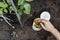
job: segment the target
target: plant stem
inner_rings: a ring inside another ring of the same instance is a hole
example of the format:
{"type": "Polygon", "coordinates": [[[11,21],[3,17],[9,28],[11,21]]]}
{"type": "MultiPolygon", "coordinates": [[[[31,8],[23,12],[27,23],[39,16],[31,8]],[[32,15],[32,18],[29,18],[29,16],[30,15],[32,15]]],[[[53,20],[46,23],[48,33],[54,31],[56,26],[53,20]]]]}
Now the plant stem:
{"type": "Polygon", "coordinates": [[[22,28],[23,26],[23,25],[21,21],[18,13],[17,14],[17,10],[14,4],[13,0],[10,0],[14,10],[19,22],[22,28]]]}
{"type": "Polygon", "coordinates": [[[5,17],[7,20],[12,21],[14,20],[8,19],[10,18],[5,17]]]}
{"type": "Polygon", "coordinates": [[[5,3],[6,3],[5,0],[2,1],[5,3]]]}
{"type": "MultiPolygon", "coordinates": [[[[9,25],[13,28],[15,27],[13,26],[6,20],[14,21],[8,18],[3,16],[3,15],[4,14],[0,15],[0,17],[2,17],[8,25],[9,25]]],[[[6,3],[5,0],[2,1],[5,3],[6,3]]]]}
{"type": "Polygon", "coordinates": [[[6,20],[7,18],[2,15],[0,15],[0,17],[2,17],[5,21],[6,23],[12,27],[15,27],[13,26],[6,20]]]}

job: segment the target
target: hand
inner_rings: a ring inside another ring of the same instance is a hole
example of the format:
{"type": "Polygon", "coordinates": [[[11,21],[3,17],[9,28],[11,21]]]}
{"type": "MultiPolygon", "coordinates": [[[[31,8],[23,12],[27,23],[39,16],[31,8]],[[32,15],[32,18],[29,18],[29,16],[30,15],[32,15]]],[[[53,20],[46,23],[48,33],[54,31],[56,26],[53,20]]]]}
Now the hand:
{"type": "Polygon", "coordinates": [[[58,30],[54,28],[54,26],[49,22],[51,21],[43,20],[42,19],[43,24],[41,23],[40,23],[43,29],[50,32],[55,36],[57,40],[60,40],[60,34],[58,30]]]}
{"type": "Polygon", "coordinates": [[[43,29],[50,32],[53,31],[54,31],[55,28],[54,27],[50,22],[51,21],[43,20],[41,21],[45,24],[44,25],[41,23],[40,23],[43,29]]]}

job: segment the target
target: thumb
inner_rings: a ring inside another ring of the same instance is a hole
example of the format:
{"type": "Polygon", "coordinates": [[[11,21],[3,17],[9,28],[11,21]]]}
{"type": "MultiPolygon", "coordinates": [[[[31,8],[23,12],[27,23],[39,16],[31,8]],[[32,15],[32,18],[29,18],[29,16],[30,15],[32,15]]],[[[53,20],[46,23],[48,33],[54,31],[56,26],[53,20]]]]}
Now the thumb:
{"type": "Polygon", "coordinates": [[[45,26],[41,23],[40,23],[43,29],[46,29],[45,26]]]}

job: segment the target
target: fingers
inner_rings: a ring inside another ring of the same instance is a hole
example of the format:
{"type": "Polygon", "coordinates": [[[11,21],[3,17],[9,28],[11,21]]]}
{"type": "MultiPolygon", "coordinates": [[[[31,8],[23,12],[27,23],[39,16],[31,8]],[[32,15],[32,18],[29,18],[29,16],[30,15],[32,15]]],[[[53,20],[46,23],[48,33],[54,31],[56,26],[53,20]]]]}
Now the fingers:
{"type": "Polygon", "coordinates": [[[45,26],[41,23],[40,23],[43,29],[46,29],[45,26]]]}
{"type": "Polygon", "coordinates": [[[42,22],[46,25],[51,22],[47,20],[42,20],[42,22]]]}
{"type": "Polygon", "coordinates": [[[45,23],[49,20],[42,20],[43,23],[45,23]]]}

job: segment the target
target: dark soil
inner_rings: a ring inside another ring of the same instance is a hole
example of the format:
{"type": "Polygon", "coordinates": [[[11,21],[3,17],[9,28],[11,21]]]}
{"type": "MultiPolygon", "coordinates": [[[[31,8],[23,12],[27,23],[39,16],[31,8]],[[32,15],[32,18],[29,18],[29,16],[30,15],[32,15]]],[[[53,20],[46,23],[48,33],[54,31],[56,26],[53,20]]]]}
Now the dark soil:
{"type": "MultiPolygon", "coordinates": [[[[51,22],[59,32],[60,30],[60,0],[33,0],[35,1],[31,2],[31,8],[32,6],[31,10],[31,14],[29,15],[22,14],[24,15],[22,15],[22,19],[24,23],[24,28],[22,29],[18,28],[19,24],[16,23],[16,22],[12,24],[15,25],[16,29],[13,31],[16,31],[18,36],[19,37],[12,38],[14,37],[10,36],[10,31],[12,31],[10,27],[4,20],[2,21],[1,22],[2,18],[0,21],[0,39],[3,40],[56,40],[54,36],[49,32],[46,31],[42,29],[41,31],[37,32],[32,29],[32,24],[34,19],[40,16],[41,12],[46,11],[50,12],[51,16],[51,21],[50,19],[51,22]]],[[[12,15],[12,17],[13,17],[13,16],[12,15]]]]}

